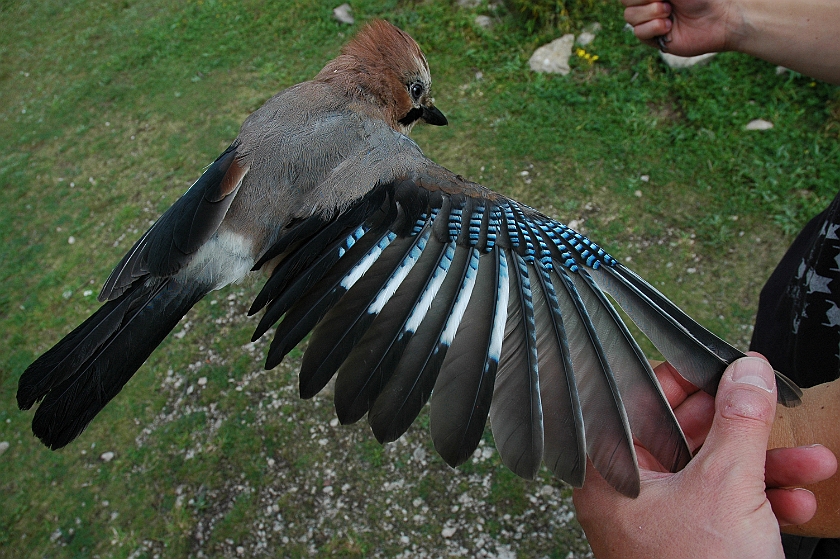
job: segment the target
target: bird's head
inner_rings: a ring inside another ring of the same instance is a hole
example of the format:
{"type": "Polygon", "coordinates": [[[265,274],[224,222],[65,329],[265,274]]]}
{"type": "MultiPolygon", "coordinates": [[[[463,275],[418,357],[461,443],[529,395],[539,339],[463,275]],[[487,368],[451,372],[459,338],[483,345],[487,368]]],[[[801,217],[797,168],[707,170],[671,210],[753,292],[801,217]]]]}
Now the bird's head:
{"type": "Polygon", "coordinates": [[[374,105],[391,127],[407,135],[415,123],[421,120],[431,125],[447,125],[447,119],[434,105],[434,100],[431,94],[431,77],[427,61],[419,46],[409,35],[393,25],[383,20],[375,20],[365,26],[342,50],[341,55],[329,63],[315,79],[343,84],[347,94],[357,96],[374,105]]]}

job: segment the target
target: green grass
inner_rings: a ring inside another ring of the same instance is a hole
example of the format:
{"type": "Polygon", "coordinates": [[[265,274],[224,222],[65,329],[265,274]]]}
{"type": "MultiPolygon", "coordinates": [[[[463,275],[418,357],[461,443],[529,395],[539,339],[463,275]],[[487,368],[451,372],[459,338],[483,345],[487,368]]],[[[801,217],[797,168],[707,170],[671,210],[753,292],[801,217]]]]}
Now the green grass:
{"type": "MultiPolygon", "coordinates": [[[[521,557],[583,555],[579,528],[565,520],[568,492],[544,473],[538,483],[524,482],[503,469],[495,452],[454,472],[441,463],[428,441],[427,416],[399,442],[380,448],[365,426],[333,426],[330,396],[297,401],[298,350],[276,371],[262,372],[265,341],[248,345],[255,321],[244,316],[260,282],[232,286],[198,305],[136,376],[78,440],[60,452],[47,451],[29,434],[30,413],[18,412],[14,401],[17,379],[25,366],[98,307],[94,297],[111,268],[147,227],[233,139],[242,120],[278,90],[313,76],[356,30],[331,20],[332,2],[200,1],[0,2],[0,333],[0,439],[12,445],[0,458],[0,557],[171,557],[257,555],[300,557],[318,554],[344,557],[444,555],[456,549],[512,549],[521,557]],[[440,535],[450,525],[459,527],[450,539],[440,535]],[[116,454],[110,463],[98,459],[105,450],[116,454]]],[[[797,230],[835,195],[840,181],[838,89],[736,54],[720,54],[708,65],[685,73],[666,70],[655,53],[624,31],[619,3],[598,3],[579,21],[562,20],[564,32],[598,20],[604,28],[587,51],[600,57],[594,64],[575,58],[569,77],[533,75],[526,65],[532,51],[561,32],[546,28],[529,31],[519,14],[457,9],[442,0],[423,2],[353,2],[358,21],[383,16],[410,32],[425,50],[433,72],[436,100],[451,126],[416,128],[414,136],[430,158],[565,222],[572,221],[710,328],[739,346],[747,346],[759,289],[797,230]],[[747,132],[742,127],[756,117],[776,124],[767,132],[747,132]],[[483,31],[471,22],[478,12],[494,15],[495,28],[483,31]]]]}

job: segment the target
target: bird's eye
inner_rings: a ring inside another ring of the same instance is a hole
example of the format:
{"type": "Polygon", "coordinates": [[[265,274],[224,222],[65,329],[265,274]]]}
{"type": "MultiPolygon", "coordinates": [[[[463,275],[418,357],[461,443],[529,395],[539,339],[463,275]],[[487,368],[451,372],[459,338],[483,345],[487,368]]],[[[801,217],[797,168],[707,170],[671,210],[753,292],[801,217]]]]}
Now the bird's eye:
{"type": "Polygon", "coordinates": [[[423,92],[424,88],[422,84],[418,83],[414,83],[409,87],[411,95],[415,99],[419,99],[423,92]]]}

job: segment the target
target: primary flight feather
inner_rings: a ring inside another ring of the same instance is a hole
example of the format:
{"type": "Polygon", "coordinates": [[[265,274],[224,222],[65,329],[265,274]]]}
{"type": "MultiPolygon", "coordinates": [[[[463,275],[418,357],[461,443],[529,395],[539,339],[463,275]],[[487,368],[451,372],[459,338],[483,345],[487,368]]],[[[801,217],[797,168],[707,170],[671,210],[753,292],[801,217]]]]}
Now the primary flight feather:
{"type": "MultiPolygon", "coordinates": [[[[519,475],[533,479],[543,461],[556,476],[576,486],[583,484],[587,457],[614,488],[628,495],[639,494],[639,477],[633,437],[673,472],[691,459],[684,437],[645,357],[604,293],[609,293],[685,378],[712,394],[726,365],[743,354],[698,325],[655,289],[584,236],[518,202],[465,179],[427,159],[407,134],[418,121],[441,126],[448,122],[432,101],[430,72],[424,55],[411,37],[385,21],[370,22],[315,78],[275,95],[244,121],[237,138],[178,201],[141,237],[115,268],[99,294],[104,306],[27,368],[20,379],[17,400],[23,410],[40,402],[33,419],[33,432],[53,450],[70,443],[119,391],[191,307],[207,294],[261,268],[271,273],[249,312],[265,311],[253,339],[278,324],[265,364],[271,369],[311,331],[300,373],[300,395],[311,398],[337,373],[334,407],[343,424],[366,416],[378,441],[393,441],[403,434],[431,397],[430,428],[436,449],[451,466],[463,463],[477,447],[488,417],[502,461],[519,475]]],[[[794,384],[777,374],[781,402],[797,404],[800,392],[794,384]]]]}

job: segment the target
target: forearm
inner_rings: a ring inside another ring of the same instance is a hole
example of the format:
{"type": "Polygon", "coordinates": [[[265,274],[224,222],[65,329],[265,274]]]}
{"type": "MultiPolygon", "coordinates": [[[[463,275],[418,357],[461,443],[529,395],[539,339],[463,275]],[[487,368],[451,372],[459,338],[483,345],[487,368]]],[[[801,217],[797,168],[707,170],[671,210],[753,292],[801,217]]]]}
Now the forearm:
{"type": "MultiPolygon", "coordinates": [[[[789,447],[820,444],[830,449],[836,456],[840,457],[840,380],[804,390],[803,402],[800,406],[793,408],[778,407],[775,421],[767,448],[789,447]]],[[[810,536],[833,537],[840,537],[840,475],[836,474],[827,480],[807,487],[816,495],[818,505],[817,512],[813,519],[805,524],[784,528],[786,532],[810,536]]]]}
{"type": "Polygon", "coordinates": [[[831,83],[840,84],[840,4],[840,0],[741,0],[731,3],[727,17],[728,27],[726,49],[743,52],[802,73],[831,83]]]}

